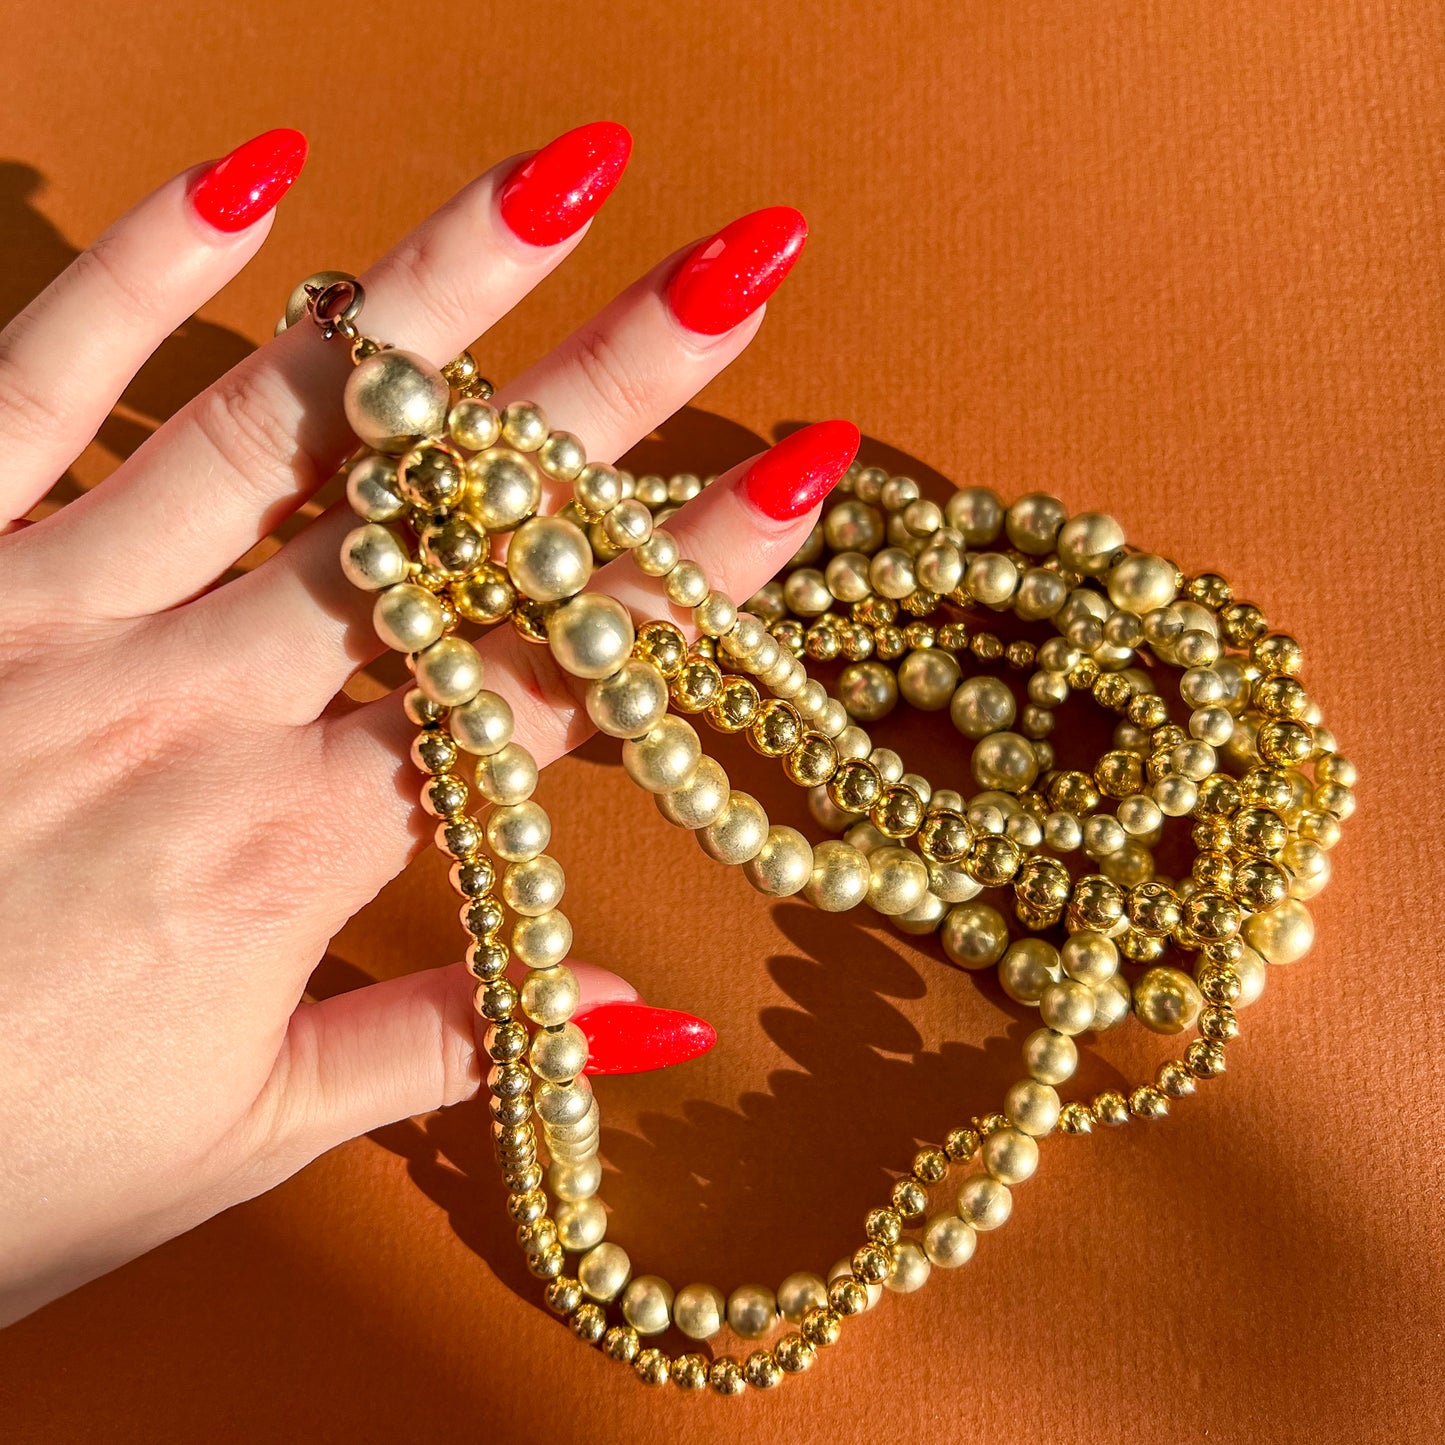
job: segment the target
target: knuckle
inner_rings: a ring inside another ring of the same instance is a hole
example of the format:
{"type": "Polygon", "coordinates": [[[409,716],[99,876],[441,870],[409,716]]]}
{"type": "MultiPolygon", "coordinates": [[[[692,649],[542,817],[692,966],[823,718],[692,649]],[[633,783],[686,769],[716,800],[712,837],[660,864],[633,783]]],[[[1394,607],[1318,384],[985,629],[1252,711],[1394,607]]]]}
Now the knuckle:
{"type": "Polygon", "coordinates": [[[0,430],[11,447],[21,452],[52,444],[53,439],[66,429],[66,417],[54,399],[38,386],[16,358],[12,347],[13,337],[7,333],[0,341],[0,430]]]}
{"type": "Polygon", "coordinates": [[[379,289],[412,298],[425,298],[426,315],[437,329],[470,336],[474,328],[471,324],[477,311],[477,299],[467,280],[476,273],[469,268],[453,264],[455,259],[443,254],[444,239],[434,227],[424,226],[399,243],[385,263],[379,289]]]}
{"type": "Polygon", "coordinates": [[[192,403],[191,420],[222,470],[248,490],[270,499],[278,482],[309,488],[317,482],[316,467],[300,441],[298,427],[292,415],[294,405],[263,372],[244,365],[233,370],[192,403]]]}
{"type": "Polygon", "coordinates": [[[75,259],[65,283],[79,291],[100,289],[107,293],[103,304],[132,322],[147,324],[160,323],[168,319],[167,295],[160,276],[135,266],[127,255],[122,232],[112,231],[101,236],[75,259]]]}
{"type": "Polygon", "coordinates": [[[657,407],[651,387],[638,375],[636,368],[607,331],[589,327],[574,338],[571,360],[591,400],[590,412],[594,431],[615,430],[619,423],[634,423],[636,418],[651,416],[657,407]]]}

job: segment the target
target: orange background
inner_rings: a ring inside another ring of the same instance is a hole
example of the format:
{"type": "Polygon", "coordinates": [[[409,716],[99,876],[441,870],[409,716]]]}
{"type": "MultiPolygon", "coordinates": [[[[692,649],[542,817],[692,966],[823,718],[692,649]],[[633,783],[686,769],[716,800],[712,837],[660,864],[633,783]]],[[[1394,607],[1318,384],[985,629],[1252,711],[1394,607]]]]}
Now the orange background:
{"type": "MultiPolygon", "coordinates": [[[[0,1335],[0,1434],[9,1441],[704,1440],[725,1429],[774,1441],[1390,1441],[1434,1438],[1445,1327],[1440,944],[1441,617],[1445,473],[1441,200],[1445,24],[1438,4],[1112,3],[773,0],[430,6],[401,2],[163,6],[8,7],[0,298],[6,316],[145,187],[272,124],[306,128],[313,158],[260,258],[170,348],[80,470],[89,481],[183,396],[263,337],[295,278],[322,265],[356,269],[480,168],[585,120],[610,115],[635,130],[636,161],[579,255],[485,342],[487,371],[509,375],[661,255],[754,206],[788,200],[808,213],[813,241],[749,355],[704,395],[685,457],[666,433],[647,460],[712,470],[790,420],[853,416],[874,459],[1017,493],[1052,488],[1074,509],[1102,507],[1188,568],[1217,566],[1307,644],[1309,685],[1362,774],[1361,801],[1317,908],[1318,946],[1247,1012],[1230,1074],[1160,1124],[1051,1143],[1009,1226],[970,1265],[864,1317],[804,1380],[741,1402],[648,1392],[548,1317],[510,1241],[478,1106],[388,1129],[0,1335]]],[[[915,1146],[997,1102],[1028,1024],[997,990],[886,931],[762,901],[663,826],[601,747],[547,775],[581,955],[626,972],[652,1001],[691,1008],[719,1026],[715,1053],[672,1074],[603,1085],[614,1233],[646,1270],[729,1285],[832,1263],[915,1146]]],[[[453,910],[439,869],[420,863],[341,936],[317,986],[335,989],[455,956],[453,910]]],[[[1112,1036],[1087,1083],[1159,1053],[1112,1036]]]]}

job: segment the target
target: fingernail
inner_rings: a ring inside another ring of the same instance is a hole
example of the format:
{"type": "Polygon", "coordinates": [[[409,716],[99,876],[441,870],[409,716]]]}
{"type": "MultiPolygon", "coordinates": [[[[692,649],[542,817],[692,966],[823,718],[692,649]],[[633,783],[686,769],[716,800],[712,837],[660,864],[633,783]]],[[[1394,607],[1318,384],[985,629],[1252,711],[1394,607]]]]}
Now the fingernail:
{"type": "Polygon", "coordinates": [[[236,148],[202,174],[191,189],[191,203],[201,218],[220,231],[231,233],[247,228],[276,206],[302,172],[309,146],[302,132],[285,128],[268,131],[236,148]]]}
{"type": "Polygon", "coordinates": [[[792,520],[809,511],[831,492],[856,457],[860,442],[859,430],[851,421],[835,420],[811,424],[785,437],[757,460],[743,479],[742,492],[750,504],[775,521],[792,520]]]}
{"type": "Polygon", "coordinates": [[[597,1005],[578,1015],[575,1020],[588,1037],[590,1048],[586,1074],[628,1074],[663,1068],[699,1056],[713,1047],[717,1034],[710,1024],[685,1012],[633,1003],[616,1002],[597,1005]]]}
{"type": "Polygon", "coordinates": [[[710,336],[722,334],[743,321],[769,299],[791,270],[806,243],[807,227],[803,215],[791,207],[780,206],[757,211],[735,221],[695,249],[685,258],[670,282],[668,293],[669,304],[678,321],[691,332],[710,336]]]}
{"type": "Polygon", "coordinates": [[[632,137],[626,128],[614,122],[596,122],[561,135],[516,168],[503,185],[499,199],[500,214],[517,237],[535,246],[552,246],[570,237],[595,215],[615,187],[627,165],[632,147],[632,137]]]}

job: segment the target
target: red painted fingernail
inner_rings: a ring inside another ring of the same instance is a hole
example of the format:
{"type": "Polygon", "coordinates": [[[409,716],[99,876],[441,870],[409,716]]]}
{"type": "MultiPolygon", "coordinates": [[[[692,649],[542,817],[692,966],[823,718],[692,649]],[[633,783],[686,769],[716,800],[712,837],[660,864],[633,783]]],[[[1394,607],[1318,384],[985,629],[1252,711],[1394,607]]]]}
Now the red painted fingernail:
{"type": "Polygon", "coordinates": [[[241,145],[213,165],[198,178],[191,191],[191,202],[200,217],[218,230],[229,233],[244,230],[276,206],[298,177],[307,157],[308,143],[302,132],[285,128],[268,131],[241,145]]]}
{"type": "Polygon", "coordinates": [[[668,298],[674,315],[687,330],[704,335],[719,335],[739,324],[766,302],[793,268],[807,239],[807,226],[803,215],[791,207],[780,206],[757,211],[735,221],[687,255],[669,283],[668,298]]]}
{"type": "Polygon", "coordinates": [[[628,129],[614,122],[597,122],[566,132],[525,161],[509,176],[500,193],[499,206],[504,222],[521,239],[535,246],[553,246],[570,237],[595,215],[615,187],[627,165],[633,145],[628,129]]]}
{"type": "Polygon", "coordinates": [[[590,1048],[586,1074],[627,1074],[653,1070],[682,1062],[707,1052],[716,1043],[716,1033],[710,1024],[685,1012],[634,1003],[601,1004],[578,1015],[574,1020],[588,1037],[590,1048]]]}
{"type": "Polygon", "coordinates": [[[793,520],[816,506],[835,487],[854,460],[860,444],[859,430],[852,422],[837,420],[812,424],[790,434],[761,456],[746,474],[741,487],[748,502],[769,517],[778,520],[793,520]]]}

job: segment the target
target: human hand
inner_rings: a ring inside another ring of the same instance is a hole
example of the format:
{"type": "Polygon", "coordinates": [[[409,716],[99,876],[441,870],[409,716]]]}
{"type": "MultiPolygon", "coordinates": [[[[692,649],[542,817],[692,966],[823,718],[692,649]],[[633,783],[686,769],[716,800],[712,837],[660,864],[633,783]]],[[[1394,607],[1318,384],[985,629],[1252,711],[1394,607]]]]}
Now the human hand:
{"type": "MultiPolygon", "coordinates": [[[[348,708],[335,701],[348,677],[378,652],[367,598],[343,580],[336,554],[355,519],[343,505],[329,510],[256,569],[218,586],[221,574],[321,486],[353,446],[340,407],[346,360],[305,325],[270,341],[179,412],[101,485],[43,521],[0,528],[0,979],[0,1322],[11,1319],[281,1180],[328,1148],[373,1127],[470,1097],[479,1083],[470,982],[460,965],[416,974],[316,1003],[301,1001],[308,977],[338,928],[400,870],[418,845],[409,786],[397,788],[410,733],[397,697],[348,708]]],[[[0,335],[0,429],[7,438],[0,518],[21,519],[82,450],[148,354],[255,254],[305,155],[299,134],[272,131],[216,164],[175,178],[129,212],[0,335]]],[[[744,350],[804,241],[802,217],[783,208],[757,213],[661,264],[508,387],[498,400],[529,397],[605,462],[647,434],[744,350]]],[[[624,168],[631,141],[620,127],[598,124],[488,171],[365,273],[368,330],[441,362],[484,331],[569,254],[624,168]]],[[[856,430],[838,422],[804,430],[684,505],[668,527],[729,593],[748,596],[797,549],[856,447],[856,430]]],[[[592,728],[565,676],[508,628],[482,643],[489,684],[512,702],[518,738],[543,764],[582,742],[592,728]]],[[[637,574],[609,568],[596,583],[653,616],[664,606],[637,574]]],[[[578,966],[586,1010],[637,998],[616,976],[578,966]]]]}

